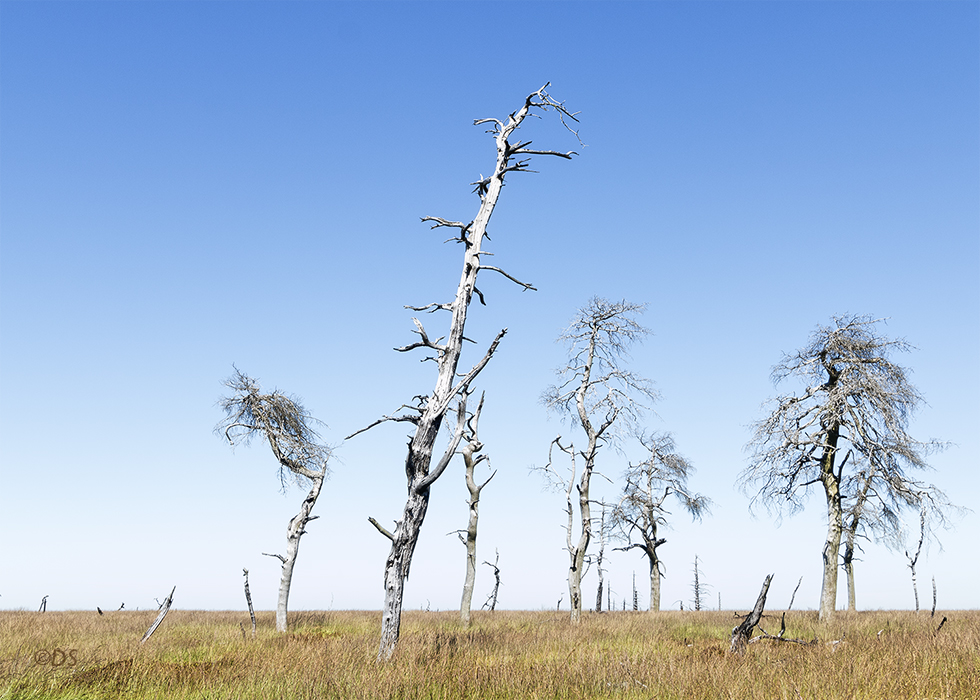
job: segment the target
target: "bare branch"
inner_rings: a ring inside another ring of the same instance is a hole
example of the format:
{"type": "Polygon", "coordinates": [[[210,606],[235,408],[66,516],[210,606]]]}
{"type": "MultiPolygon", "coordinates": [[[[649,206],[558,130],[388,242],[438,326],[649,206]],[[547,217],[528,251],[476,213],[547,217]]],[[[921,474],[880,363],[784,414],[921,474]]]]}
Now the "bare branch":
{"type": "MultiPolygon", "coordinates": [[[[391,416],[386,415],[375,421],[369,425],[356,431],[345,438],[345,440],[348,440],[359,434],[363,433],[382,423],[390,421],[401,422],[410,422],[414,424],[418,424],[419,418],[416,416],[401,415],[391,416]]],[[[415,407],[409,407],[417,410],[415,407]]]]}
{"type": "Polygon", "coordinates": [[[385,528],[373,517],[369,517],[368,520],[377,530],[389,540],[394,541],[394,537],[390,531],[385,528]]]}
{"type": "MultiPolygon", "coordinates": [[[[499,273],[517,284],[526,290],[538,291],[535,287],[530,284],[522,282],[499,268],[494,266],[486,265],[481,265],[481,269],[494,271],[499,273]]],[[[482,300],[482,294],[481,296],[481,302],[482,300]]]]}

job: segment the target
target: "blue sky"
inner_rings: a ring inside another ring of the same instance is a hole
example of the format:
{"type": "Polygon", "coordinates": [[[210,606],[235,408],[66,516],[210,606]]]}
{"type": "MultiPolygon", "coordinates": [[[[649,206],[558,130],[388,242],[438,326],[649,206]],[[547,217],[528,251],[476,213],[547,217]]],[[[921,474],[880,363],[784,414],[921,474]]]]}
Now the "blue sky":
{"type": "MultiPolygon", "coordinates": [[[[748,513],[748,498],[735,489],[751,424],[763,415],[771,367],[837,313],[866,313],[889,318],[884,331],[919,348],[902,359],[927,401],[910,426],[913,436],[952,441],[927,478],[967,508],[979,503],[980,281],[980,7],[975,3],[88,3],[0,3],[0,471],[0,609],[35,608],[44,594],[52,608],[149,607],[176,583],[179,608],[241,608],[241,569],[248,566],[257,607],[273,608],[279,566],[261,553],[283,550],[285,528],[303,495],[296,488],[281,494],[273,455],[259,445],[232,451],[213,436],[222,381],[236,365],[269,387],[299,395],[325,424],[337,458],[300,551],[290,608],[378,609],[387,543],[366,521],[392,522],[403,506],[405,426],[390,423],[343,444],[343,437],[433,386],[432,365],[391,350],[412,340],[409,305],[449,300],[459,277],[460,252],[418,217],[472,218],[478,204],[469,184],[493,168],[493,143],[473,119],[505,116],[543,83],[580,116],[583,147],[552,118],[529,122],[521,131],[539,147],[580,151],[576,160],[537,159],[539,174],[511,176],[490,227],[494,262],[540,290],[526,293],[501,278],[480,278],[489,306],[474,308],[467,335],[485,346],[502,326],[510,330],[478,384],[488,394],[480,434],[498,474],[481,499],[480,561],[500,550],[503,607],[539,609],[567,598],[562,503],[529,468],[546,462],[549,441],[575,431],[546,414],[538,399],[564,357],[554,340],[577,308],[594,295],[648,303],[643,321],[654,334],[632,354],[632,368],[653,380],[662,397],[645,424],[674,433],[678,449],[699,469],[690,485],[715,500],[714,515],[695,524],[677,514],[665,546],[664,608],[689,599],[693,555],[726,608],[748,608],[766,574],[776,572],[769,600],[783,607],[802,575],[795,607],[817,607],[823,525],[819,493],[803,514],[782,520],[748,513]]],[[[437,483],[407,589],[405,606],[449,609],[459,605],[464,550],[449,532],[466,525],[461,462],[437,483]]],[[[978,514],[969,513],[918,564],[921,598],[936,576],[940,607],[976,608],[978,514]]],[[[903,553],[869,545],[857,569],[859,608],[909,608],[913,602],[903,553]]],[[[609,576],[618,601],[647,568],[636,552],[612,555],[609,576]]],[[[615,481],[635,450],[607,454],[602,470],[615,481]]],[[[483,566],[474,599],[482,602],[493,582],[483,566]]]]}

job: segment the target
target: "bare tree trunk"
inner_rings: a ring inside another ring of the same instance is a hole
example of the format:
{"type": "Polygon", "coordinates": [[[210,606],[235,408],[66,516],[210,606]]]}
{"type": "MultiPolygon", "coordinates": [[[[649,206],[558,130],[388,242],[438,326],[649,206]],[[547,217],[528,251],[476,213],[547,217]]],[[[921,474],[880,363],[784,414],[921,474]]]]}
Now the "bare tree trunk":
{"type": "Polygon", "coordinates": [[[578,486],[579,498],[579,508],[581,523],[581,529],[579,539],[571,553],[571,564],[568,579],[570,598],[570,618],[572,623],[577,623],[581,621],[582,603],[581,583],[584,571],[586,554],[591,538],[591,515],[589,493],[592,470],[592,463],[588,459],[578,486]]]}
{"type": "Polygon", "coordinates": [[[460,613],[461,622],[468,626],[471,622],[471,607],[476,575],[476,550],[479,513],[479,501],[482,490],[493,477],[496,471],[482,484],[477,484],[475,477],[475,468],[486,456],[473,457],[484,447],[478,437],[478,424],[484,400],[482,395],[480,403],[474,415],[467,423],[469,431],[467,444],[462,451],[466,469],[465,474],[467,488],[470,495],[469,502],[469,519],[464,542],[467,551],[466,560],[466,573],[461,602],[460,613]]]}
{"type": "Polygon", "coordinates": [[[763,585],[754,607],[752,611],[740,625],[733,630],[731,641],[730,650],[735,653],[743,654],[753,629],[760,621],[764,610],[767,594],[773,575],[771,574],[766,577],[763,585]]]}
{"type": "Polygon", "coordinates": [[[821,461],[821,470],[820,479],[824,487],[827,503],[828,526],[826,539],[822,554],[823,568],[823,575],[819,614],[819,620],[824,621],[829,620],[835,611],[838,585],[838,562],[843,526],[843,513],[840,488],[840,473],[835,471],[835,460],[837,444],[839,439],[839,426],[832,426],[827,432],[827,441],[821,461]]]}
{"type": "Polygon", "coordinates": [[[906,556],[909,560],[909,567],[911,571],[911,576],[915,602],[915,611],[918,612],[920,610],[916,579],[916,567],[922,548],[925,534],[926,516],[926,512],[923,508],[920,513],[920,538],[917,549],[914,556],[910,555],[906,550],[906,556]]]}
{"type": "Polygon", "coordinates": [[[853,562],[853,541],[849,532],[845,543],[845,547],[843,559],[843,567],[845,571],[846,577],[848,596],[848,611],[856,611],[856,599],[854,575],[853,562]]]}
{"type": "Polygon", "coordinates": [[[175,585],[171,592],[161,606],[161,611],[155,620],[139,642],[142,644],[146,642],[161,624],[169,611],[172,604],[173,597],[175,590],[175,585]]]}
{"type": "Polygon", "coordinates": [[[244,583],[244,590],[251,621],[252,637],[256,637],[256,620],[248,582],[248,569],[243,567],[244,583]]]}
{"type": "Polygon", "coordinates": [[[288,628],[287,617],[288,600],[290,591],[292,578],[301,538],[308,522],[319,517],[310,515],[322,488],[325,474],[320,474],[309,478],[312,483],[311,489],[302,503],[298,514],[291,519],[287,529],[287,544],[286,555],[269,554],[265,556],[274,556],[282,562],[282,571],[277,603],[276,618],[276,632],[286,632],[288,628]]]}
{"type": "Polygon", "coordinates": [[[654,549],[652,556],[648,557],[650,568],[650,599],[649,608],[650,612],[660,612],[661,584],[661,574],[659,568],[659,559],[654,549]]]}
{"type": "Polygon", "coordinates": [[[791,609],[795,600],[795,596],[801,584],[802,580],[802,575],[793,591],[787,610],[788,611],[791,609]]]}
{"type": "Polygon", "coordinates": [[[499,588],[501,584],[499,564],[499,551],[496,551],[496,558],[494,563],[484,562],[484,564],[492,567],[494,571],[495,583],[493,590],[484,606],[489,608],[490,612],[494,612],[498,597],[499,592],[499,588]]]}
{"type": "Polygon", "coordinates": [[[596,602],[596,613],[602,612],[602,593],[604,585],[604,573],[602,568],[604,555],[605,543],[605,513],[606,515],[605,505],[603,504],[600,520],[600,527],[599,534],[600,540],[599,549],[596,560],[598,579],[596,602]]]}
{"type": "Polygon", "coordinates": [[[853,563],[856,545],[855,541],[858,528],[864,513],[864,506],[867,500],[874,473],[873,469],[863,476],[863,482],[861,487],[854,498],[854,502],[848,514],[849,518],[845,528],[845,540],[843,558],[843,567],[846,573],[848,596],[848,611],[856,611],[856,596],[853,563]]]}

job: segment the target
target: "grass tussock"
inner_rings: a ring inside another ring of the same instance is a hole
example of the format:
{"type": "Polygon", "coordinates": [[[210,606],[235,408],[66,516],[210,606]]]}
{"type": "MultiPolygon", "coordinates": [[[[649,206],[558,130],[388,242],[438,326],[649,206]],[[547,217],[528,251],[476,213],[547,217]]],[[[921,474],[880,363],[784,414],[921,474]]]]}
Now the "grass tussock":
{"type": "MultiPolygon", "coordinates": [[[[173,611],[147,644],[138,643],[156,613],[123,611],[102,615],[86,612],[0,612],[0,699],[286,698],[511,699],[558,698],[695,699],[704,698],[776,699],[899,698],[980,698],[980,611],[949,611],[943,630],[935,631],[942,617],[906,612],[839,613],[830,624],[819,624],[813,612],[792,612],[786,615],[786,637],[819,641],[809,646],[765,640],[750,644],[744,657],[727,652],[731,630],[737,623],[731,612],[587,613],[580,625],[570,625],[567,615],[551,612],[475,613],[472,627],[462,627],[454,613],[406,612],[399,647],[391,664],[375,662],[380,613],[372,612],[292,613],[289,634],[276,634],[272,612],[259,615],[258,635],[252,639],[247,613],[173,611]]],[[[780,618],[765,616],[761,626],[773,634],[779,630],[780,618]]]]}

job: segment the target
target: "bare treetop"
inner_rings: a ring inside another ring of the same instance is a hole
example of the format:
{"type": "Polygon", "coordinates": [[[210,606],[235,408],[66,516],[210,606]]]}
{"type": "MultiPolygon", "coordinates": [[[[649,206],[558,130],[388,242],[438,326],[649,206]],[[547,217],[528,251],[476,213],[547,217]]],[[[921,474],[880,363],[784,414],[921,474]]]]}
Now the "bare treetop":
{"type": "Polygon", "coordinates": [[[219,404],[227,417],[216,426],[215,432],[226,439],[231,445],[248,444],[257,436],[265,437],[281,467],[280,476],[285,486],[285,468],[298,480],[323,478],[329,471],[327,465],[331,452],[330,448],[320,443],[320,436],[312,426],[321,424],[304,407],[298,399],[284,395],[277,390],[264,395],[257,381],[235,368],[235,374],[223,383],[233,391],[231,396],[222,397],[219,404]]]}
{"type": "Polygon", "coordinates": [[[907,480],[905,469],[929,469],[924,457],[946,446],[938,441],[917,442],[906,433],[908,421],[922,397],[908,379],[908,370],[890,361],[891,352],[908,352],[912,347],[903,340],[889,340],[877,334],[872,316],[835,316],[833,325],[817,327],[805,348],[784,358],[773,370],[772,377],[777,385],[794,376],[808,382],[801,395],[782,395],[770,402],[776,406],[768,418],[756,424],[750,447],[752,451],[751,466],[741,476],[743,487],[757,482],[761,487],[753,499],[793,513],[802,507],[807,487],[819,482],[820,461],[827,446],[827,432],[833,428],[846,442],[834,448],[844,460],[856,460],[873,465],[875,474],[892,488],[893,496],[909,496],[918,483],[907,480]]]}
{"type": "Polygon", "coordinates": [[[646,305],[624,301],[610,301],[596,296],[578,311],[570,324],[557,339],[569,348],[568,363],[556,371],[563,381],[546,389],[541,399],[548,409],[564,415],[578,411],[580,422],[588,415],[599,413],[605,414],[605,418],[596,431],[599,438],[620,418],[622,428],[632,427],[646,406],[644,401],[654,401],[657,395],[648,379],[624,368],[630,346],[651,332],[634,318],[645,310],[646,305]]]}
{"type": "MultiPolygon", "coordinates": [[[[755,425],[749,465],[739,477],[744,491],[753,490],[752,505],[761,502],[772,510],[794,512],[802,508],[810,485],[821,485],[828,509],[828,532],[822,556],[824,576],[819,619],[828,619],[835,610],[838,560],[842,534],[847,534],[844,564],[851,585],[854,539],[860,530],[897,534],[898,512],[905,508],[933,508],[939,514],[950,505],[942,492],[909,476],[908,471],[930,469],[925,457],[946,446],[937,440],[917,441],[907,433],[909,419],[922,398],[908,379],[909,371],[891,361],[890,354],[911,349],[906,341],[889,339],[880,334],[875,326],[882,321],[869,316],[844,315],[833,318],[831,325],[817,327],[802,350],[787,356],[773,369],[772,377],[776,385],[793,376],[805,384],[800,392],[774,398],[770,415],[755,425]]],[[[853,592],[848,603],[853,607],[853,592]]]]}

